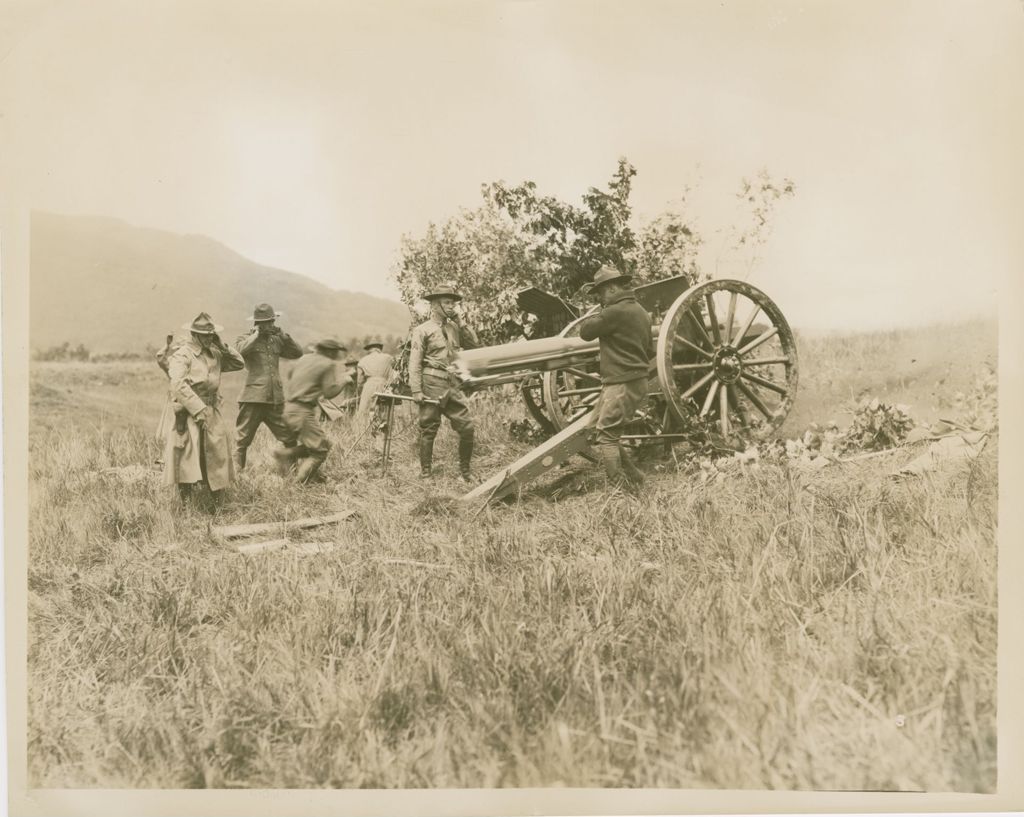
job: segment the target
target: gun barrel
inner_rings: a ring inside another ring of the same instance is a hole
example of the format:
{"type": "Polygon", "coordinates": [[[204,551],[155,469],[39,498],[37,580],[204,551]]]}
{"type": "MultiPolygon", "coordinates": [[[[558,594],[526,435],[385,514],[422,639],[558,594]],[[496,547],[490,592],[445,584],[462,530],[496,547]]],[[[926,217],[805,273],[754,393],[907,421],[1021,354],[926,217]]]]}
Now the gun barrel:
{"type": "Polygon", "coordinates": [[[599,353],[599,341],[585,341],[577,337],[550,337],[461,351],[454,363],[459,376],[463,381],[516,372],[544,371],[575,365],[596,359],[599,353]]]}

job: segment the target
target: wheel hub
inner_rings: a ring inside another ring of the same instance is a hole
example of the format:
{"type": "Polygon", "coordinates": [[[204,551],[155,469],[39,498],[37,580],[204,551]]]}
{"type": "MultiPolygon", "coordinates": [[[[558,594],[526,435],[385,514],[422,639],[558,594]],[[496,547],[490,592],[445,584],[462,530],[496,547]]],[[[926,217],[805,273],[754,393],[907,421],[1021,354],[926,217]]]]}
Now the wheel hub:
{"type": "Polygon", "coordinates": [[[714,370],[717,378],[722,382],[729,384],[734,383],[740,376],[742,369],[742,360],[735,348],[728,346],[724,346],[716,352],[714,360],[714,370]]]}

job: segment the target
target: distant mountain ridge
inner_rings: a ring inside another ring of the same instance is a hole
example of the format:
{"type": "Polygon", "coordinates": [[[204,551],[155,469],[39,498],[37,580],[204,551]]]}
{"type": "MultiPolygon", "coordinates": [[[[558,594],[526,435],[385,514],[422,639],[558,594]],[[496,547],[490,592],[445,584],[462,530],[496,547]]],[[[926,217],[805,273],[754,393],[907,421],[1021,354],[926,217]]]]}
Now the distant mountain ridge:
{"type": "Polygon", "coordinates": [[[283,315],[279,323],[303,345],[321,337],[405,336],[412,316],[401,303],[360,293],[335,290],[297,273],[259,265],[209,237],[134,226],[114,218],[61,215],[36,211],[32,214],[30,244],[30,347],[40,350],[64,343],[83,344],[92,352],[121,352],[161,345],[167,332],[181,333],[181,326],[203,310],[225,327],[224,338],[230,342],[252,325],[247,320],[257,302],[269,302],[283,315]]]}

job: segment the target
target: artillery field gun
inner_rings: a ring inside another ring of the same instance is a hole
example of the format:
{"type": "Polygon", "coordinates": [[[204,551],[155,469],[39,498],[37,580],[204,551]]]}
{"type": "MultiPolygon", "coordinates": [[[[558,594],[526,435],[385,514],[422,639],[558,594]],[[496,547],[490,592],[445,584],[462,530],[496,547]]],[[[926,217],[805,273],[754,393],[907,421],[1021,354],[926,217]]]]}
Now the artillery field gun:
{"type": "MultiPolygon", "coordinates": [[[[778,307],[759,289],[737,280],[716,280],[690,287],[685,275],[640,286],[634,290],[638,301],[652,316],[656,355],[651,367],[647,404],[640,409],[622,441],[636,445],[655,443],[665,445],[691,437],[695,427],[705,428],[726,444],[766,438],[779,428],[791,408],[797,385],[797,352],[792,331],[778,307]]],[[[554,296],[531,288],[520,293],[519,307],[537,316],[540,328],[563,322],[564,328],[552,336],[463,351],[454,363],[466,391],[510,383],[518,384],[528,411],[552,437],[463,496],[464,501],[497,499],[513,492],[577,454],[588,456],[588,424],[600,392],[599,343],[583,341],[577,334],[583,311],[554,296]]]]}

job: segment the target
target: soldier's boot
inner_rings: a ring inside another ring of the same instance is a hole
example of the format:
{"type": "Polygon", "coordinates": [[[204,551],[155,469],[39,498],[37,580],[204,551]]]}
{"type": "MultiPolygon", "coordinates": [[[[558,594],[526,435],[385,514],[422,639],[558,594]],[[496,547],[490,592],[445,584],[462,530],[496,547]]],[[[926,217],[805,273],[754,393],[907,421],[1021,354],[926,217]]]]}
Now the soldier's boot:
{"type": "Polygon", "coordinates": [[[318,473],[323,462],[320,458],[306,457],[299,462],[296,472],[296,480],[301,484],[307,484],[311,482],[317,481],[318,473]]]}
{"type": "Polygon", "coordinates": [[[299,451],[297,447],[292,447],[281,449],[274,449],[273,454],[275,459],[278,472],[281,476],[286,476],[294,465],[299,451]]]}
{"type": "Polygon", "coordinates": [[[609,487],[621,487],[625,480],[619,446],[615,444],[602,444],[594,447],[595,452],[604,469],[609,487]]]}
{"type": "Polygon", "coordinates": [[[645,478],[643,473],[634,462],[633,455],[629,448],[625,446],[620,446],[619,450],[623,473],[626,480],[632,487],[638,488],[644,484],[645,478]]]}
{"type": "Polygon", "coordinates": [[[236,447],[234,458],[235,469],[239,472],[244,471],[246,465],[247,453],[247,448],[236,447]]]}
{"type": "Polygon", "coordinates": [[[192,497],[192,484],[188,483],[177,483],[177,489],[179,500],[184,506],[189,503],[192,497]]]}
{"type": "Polygon", "coordinates": [[[432,474],[432,459],[434,443],[434,438],[420,437],[419,444],[420,476],[424,478],[429,478],[432,474]]]}
{"type": "Polygon", "coordinates": [[[468,483],[473,481],[473,476],[470,467],[474,445],[474,431],[470,431],[460,436],[458,450],[460,474],[462,480],[468,483]]]}

